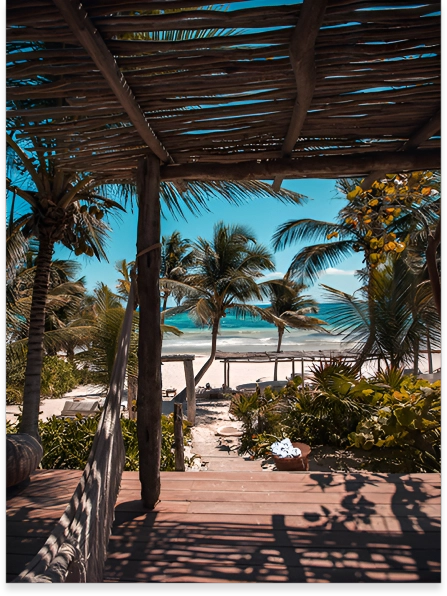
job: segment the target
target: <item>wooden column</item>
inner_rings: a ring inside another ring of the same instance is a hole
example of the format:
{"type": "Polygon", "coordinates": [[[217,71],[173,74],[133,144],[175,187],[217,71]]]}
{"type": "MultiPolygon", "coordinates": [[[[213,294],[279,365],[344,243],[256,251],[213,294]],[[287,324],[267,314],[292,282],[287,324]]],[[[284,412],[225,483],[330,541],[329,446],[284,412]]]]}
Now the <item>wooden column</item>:
{"type": "Polygon", "coordinates": [[[196,402],[195,383],[193,365],[192,360],[184,360],[184,365],[186,386],[187,406],[187,418],[191,425],[195,425],[196,409],[196,402]]]}
{"type": "Polygon", "coordinates": [[[303,390],[305,386],[304,383],[304,358],[302,358],[301,361],[301,367],[302,385],[303,390]]]}
{"type": "Polygon", "coordinates": [[[292,359],[292,379],[294,378],[295,372],[295,361],[296,360],[292,359]]]}
{"type": "MultiPolygon", "coordinates": [[[[160,303],[159,282],[161,255],[160,246],[138,257],[138,292],[140,309],[138,354],[139,368],[137,405],[138,412],[137,423],[137,432],[139,448],[139,476],[141,484],[141,494],[144,506],[152,509],[159,500],[160,488],[161,430],[162,400],[161,359],[162,340],[160,326],[160,303]]],[[[138,222],[137,254],[160,242],[160,172],[159,159],[152,154],[140,159],[137,176],[139,209],[138,222]]]]}
{"type": "Polygon", "coordinates": [[[183,407],[181,403],[174,403],[174,436],[175,466],[175,470],[183,472],[185,471],[184,454],[183,421],[183,407]]]}

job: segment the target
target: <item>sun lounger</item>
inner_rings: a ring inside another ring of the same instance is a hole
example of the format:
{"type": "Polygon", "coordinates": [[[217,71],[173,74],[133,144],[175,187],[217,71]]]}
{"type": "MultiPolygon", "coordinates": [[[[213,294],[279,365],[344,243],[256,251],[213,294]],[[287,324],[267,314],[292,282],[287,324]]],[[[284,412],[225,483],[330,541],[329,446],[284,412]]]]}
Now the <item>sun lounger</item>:
{"type": "Polygon", "coordinates": [[[67,400],[65,403],[62,411],[60,417],[76,417],[77,414],[81,414],[83,416],[93,416],[99,411],[100,405],[100,400],[97,399],[93,400],[81,398],[77,398],[79,399],[67,400]]]}

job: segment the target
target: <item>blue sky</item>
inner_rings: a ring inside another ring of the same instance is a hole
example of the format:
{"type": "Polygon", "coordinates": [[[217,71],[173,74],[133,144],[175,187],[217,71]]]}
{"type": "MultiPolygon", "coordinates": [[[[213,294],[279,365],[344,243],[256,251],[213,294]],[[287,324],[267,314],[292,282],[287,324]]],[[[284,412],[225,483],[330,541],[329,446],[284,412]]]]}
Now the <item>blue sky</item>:
{"type": "MultiPolygon", "coordinates": [[[[199,216],[187,215],[187,221],[182,219],[176,220],[169,215],[162,222],[162,234],[167,235],[178,229],[183,236],[193,240],[199,236],[210,238],[215,223],[222,220],[226,223],[247,225],[254,231],[258,241],[270,247],[272,235],[279,225],[290,219],[311,218],[333,221],[340,208],[344,205],[344,200],[336,197],[335,180],[304,179],[283,181],[284,187],[302,194],[309,198],[308,202],[302,206],[283,204],[273,199],[254,199],[243,205],[235,206],[216,199],[209,202],[210,213],[206,212],[199,216]]],[[[129,261],[133,260],[135,255],[137,218],[136,208],[132,214],[130,207],[128,212],[122,215],[121,221],[112,221],[113,228],[108,245],[109,263],[99,262],[93,258],[83,257],[77,258],[82,266],[82,272],[86,278],[87,286],[90,292],[100,280],[114,289],[117,277],[115,262],[124,258],[129,261]]],[[[340,263],[335,270],[331,270],[321,276],[318,283],[308,290],[318,301],[324,297],[319,282],[352,293],[360,286],[353,272],[362,266],[360,255],[356,254],[340,263]]],[[[293,256],[303,244],[298,244],[275,254],[276,272],[285,273],[293,256]]],[[[73,253],[62,247],[57,249],[56,255],[60,258],[75,258],[73,253]]]]}

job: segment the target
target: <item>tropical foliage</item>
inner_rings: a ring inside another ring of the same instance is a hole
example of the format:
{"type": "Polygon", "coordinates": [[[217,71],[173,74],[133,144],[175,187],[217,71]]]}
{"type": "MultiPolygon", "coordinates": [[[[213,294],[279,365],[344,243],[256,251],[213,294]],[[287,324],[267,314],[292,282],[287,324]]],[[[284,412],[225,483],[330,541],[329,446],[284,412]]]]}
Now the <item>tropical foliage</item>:
{"type": "Polygon", "coordinates": [[[335,448],[356,448],[369,452],[363,463],[366,469],[410,472],[440,470],[440,382],[432,383],[404,375],[400,369],[391,369],[370,379],[362,378],[353,366],[345,362],[335,359],[328,363],[314,366],[309,385],[303,388],[299,377],[289,382],[287,386],[277,392],[267,388],[262,397],[259,391],[250,396],[238,395],[232,400],[231,413],[243,422],[244,428],[240,451],[249,453],[255,457],[264,457],[270,454],[270,445],[277,440],[287,437],[294,441],[302,441],[312,446],[331,445],[335,448]]]}
{"type": "Polygon", "coordinates": [[[101,195],[98,190],[102,182],[92,177],[68,173],[56,167],[51,157],[51,150],[37,138],[34,145],[26,148],[20,145],[7,133],[8,150],[15,154],[13,173],[7,181],[7,188],[26,203],[29,210],[8,227],[11,233],[20,231],[23,238],[36,237],[38,245],[28,328],[28,344],[21,431],[38,437],[38,412],[40,396],[43,355],[43,341],[45,329],[45,310],[48,296],[49,278],[54,245],[59,242],[74,251],[76,255],[84,254],[101,258],[106,258],[104,244],[109,229],[102,219],[122,207],[115,202],[101,195]],[[12,184],[12,178],[19,180],[20,184],[12,184]]]}
{"type": "Polygon", "coordinates": [[[411,365],[418,374],[418,362],[421,348],[440,348],[440,322],[438,313],[433,302],[430,285],[421,281],[421,275],[409,266],[405,260],[391,257],[387,263],[371,272],[369,286],[363,287],[353,295],[322,285],[326,292],[325,299],[332,304],[331,310],[326,318],[332,327],[332,331],[341,333],[346,341],[355,343],[361,347],[372,335],[371,352],[379,356],[383,364],[388,368],[393,368],[411,365]],[[372,330],[370,322],[371,311],[375,323],[372,330]]]}
{"type": "MultiPolygon", "coordinates": [[[[45,469],[84,469],[86,465],[101,414],[99,413],[91,417],[61,418],[54,416],[45,421],[39,421],[39,431],[42,443],[44,454],[41,465],[45,469]]],[[[136,421],[124,418],[120,419],[126,454],[124,470],[131,471],[138,470],[138,447],[136,425],[136,421]]],[[[174,430],[173,415],[162,416],[162,434],[161,471],[171,471],[175,470],[174,441],[174,430]]],[[[184,420],[183,427],[185,445],[190,437],[190,425],[184,420]]],[[[7,433],[17,432],[17,424],[7,423],[7,433]]]]}
{"type": "Polygon", "coordinates": [[[175,299],[178,304],[185,293],[181,284],[185,279],[188,270],[193,264],[193,253],[191,249],[191,243],[188,239],[182,238],[180,232],[175,231],[169,236],[164,236],[162,239],[160,281],[160,286],[162,301],[161,323],[165,323],[165,318],[168,299],[172,295],[175,299]]]}
{"type": "MultiPolygon", "coordinates": [[[[287,272],[299,281],[315,281],[326,268],[336,266],[342,259],[355,252],[363,252],[365,269],[358,274],[363,279],[367,300],[357,314],[363,317],[362,332],[367,324],[369,332],[366,336],[362,333],[363,346],[359,355],[359,366],[377,346],[376,325],[382,323],[376,319],[375,295],[377,288],[377,276],[373,272],[394,264],[398,258],[405,259],[408,266],[415,274],[413,281],[413,293],[418,285],[430,280],[431,300],[439,313],[439,266],[436,260],[436,253],[439,242],[440,201],[439,174],[430,172],[414,172],[410,174],[392,174],[374,182],[371,188],[362,191],[361,181],[344,179],[338,182],[338,188],[345,195],[348,202],[340,211],[335,223],[308,219],[292,220],[281,226],[274,235],[274,245],[277,250],[298,241],[326,240],[317,244],[309,244],[296,254],[287,272]]],[[[427,337],[431,331],[425,328],[422,336],[427,337]]],[[[356,332],[359,319],[353,325],[356,332]]]]}

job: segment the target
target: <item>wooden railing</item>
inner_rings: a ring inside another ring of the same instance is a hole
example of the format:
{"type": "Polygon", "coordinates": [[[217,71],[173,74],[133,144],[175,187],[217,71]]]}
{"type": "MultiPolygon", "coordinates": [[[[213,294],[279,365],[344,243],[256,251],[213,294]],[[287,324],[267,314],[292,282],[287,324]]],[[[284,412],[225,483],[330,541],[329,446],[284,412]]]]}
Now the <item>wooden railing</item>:
{"type": "Polygon", "coordinates": [[[134,281],[131,288],[110,383],[109,391],[87,463],[80,481],[64,513],[45,544],[15,581],[20,582],[45,583],[68,582],[102,582],[104,564],[107,556],[107,547],[114,518],[114,508],[119,489],[125,461],[125,452],[120,422],[120,406],[123,393],[134,307],[134,281]]]}

